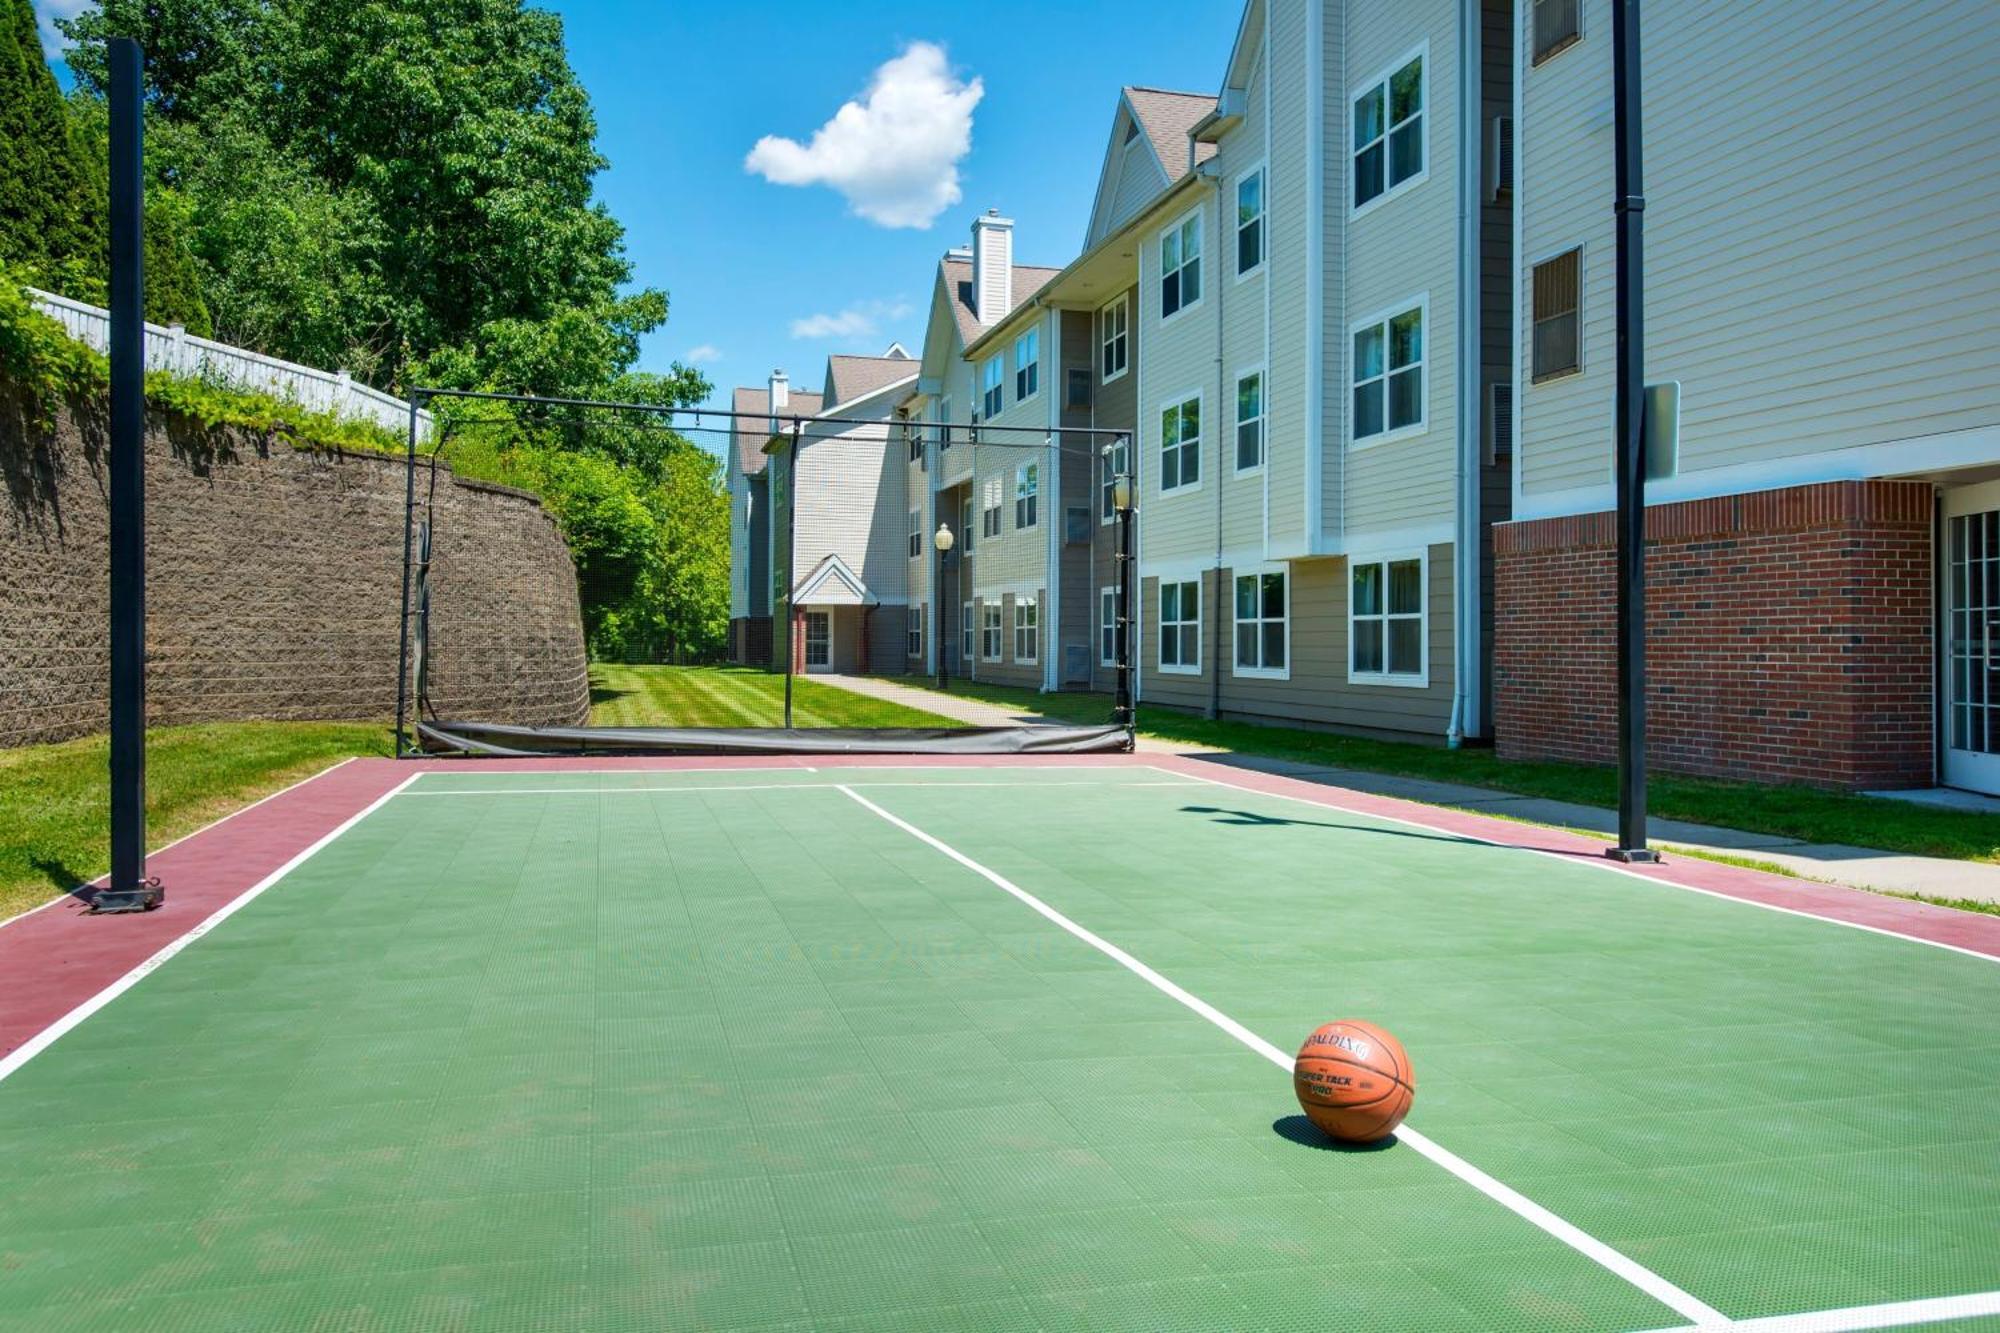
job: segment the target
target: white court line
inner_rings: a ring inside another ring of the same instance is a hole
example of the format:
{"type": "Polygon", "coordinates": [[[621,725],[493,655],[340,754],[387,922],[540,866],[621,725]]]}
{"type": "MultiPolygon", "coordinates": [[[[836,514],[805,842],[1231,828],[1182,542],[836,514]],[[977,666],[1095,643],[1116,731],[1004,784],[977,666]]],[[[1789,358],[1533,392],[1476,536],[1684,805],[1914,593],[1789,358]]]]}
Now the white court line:
{"type": "MultiPolygon", "coordinates": [[[[2000,1291],[1975,1294],[1737,1320],[1730,1327],[1748,1333],[1848,1333],[1852,1331],[1903,1327],[2000,1313],[2000,1291]]],[[[1657,1333],[1703,1333],[1704,1325],[1692,1325],[1654,1331],[1657,1333]]]]}
{"type": "Polygon", "coordinates": [[[6,1079],[28,1061],[194,942],[274,885],[293,870],[386,803],[420,775],[412,774],[262,879],[68,1013],[0,1061],[0,1080],[6,1079]]]}
{"type": "MultiPolygon", "coordinates": [[[[160,854],[184,842],[340,768],[353,761],[357,756],[350,756],[216,819],[191,832],[148,851],[148,857],[160,854]]],[[[74,891],[46,901],[0,921],[0,929],[4,929],[7,925],[62,902],[74,900],[74,891]]],[[[109,878],[108,872],[77,887],[91,887],[107,882],[109,878]]]]}
{"type": "Polygon", "coordinates": [[[818,782],[665,786],[647,787],[464,788],[418,789],[400,793],[406,798],[472,796],[671,794],[755,791],[797,791],[842,790],[848,787],[869,788],[985,789],[996,788],[1040,789],[1052,787],[1087,787],[1096,789],[1139,788],[1194,788],[1200,785],[1197,781],[1139,781],[1125,782],[1090,781],[1016,782],[876,782],[838,783],[818,782]]]}
{"type": "MultiPolygon", "coordinates": [[[[1990,963],[2000,962],[2000,958],[1960,946],[1894,930],[1752,899],[1644,874],[1606,858],[1584,858],[1444,828],[1411,818],[1355,809],[1341,804],[1289,793],[1269,792],[1216,778],[1145,764],[1150,771],[1177,775],[1189,780],[1255,796],[1291,801],[1322,809],[1342,812],[1356,817],[1403,825],[1430,833],[1549,858],[1564,863],[1601,869],[1655,886],[1673,888],[1717,899],[1947,950],[1990,963]]],[[[1478,816],[1478,811],[1464,810],[1456,812],[1478,816]]]]}
{"type": "MultiPolygon", "coordinates": [[[[1504,1207],[1692,1321],[1701,1329],[1729,1327],[1726,1317],[1677,1285],[1595,1238],[1406,1125],[1397,1131],[1399,1140],[1504,1207]]],[[[1065,931],[1106,955],[1168,996],[1198,1014],[1290,1074],[1295,1058],[1115,945],[1083,927],[1011,881],[845,786],[843,792],[863,807],[987,880],[1065,931]]]]}

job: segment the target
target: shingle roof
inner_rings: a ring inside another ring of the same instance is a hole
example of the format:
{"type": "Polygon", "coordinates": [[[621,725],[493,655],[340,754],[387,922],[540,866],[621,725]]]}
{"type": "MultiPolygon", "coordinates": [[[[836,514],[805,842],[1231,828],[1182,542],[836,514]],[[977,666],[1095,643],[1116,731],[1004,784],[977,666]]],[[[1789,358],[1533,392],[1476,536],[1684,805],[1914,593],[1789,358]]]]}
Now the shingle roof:
{"type": "Polygon", "coordinates": [[[828,382],[831,387],[831,406],[849,402],[916,374],[919,367],[917,361],[906,354],[877,357],[835,354],[828,357],[828,382]]]}
{"type": "MultiPolygon", "coordinates": [[[[771,435],[765,420],[739,418],[733,421],[732,449],[738,469],[745,475],[758,475],[764,470],[769,458],[761,451],[771,435]]],[[[732,410],[741,413],[766,414],[769,409],[769,394],[766,388],[737,387],[733,392],[732,410]]],[[[812,416],[820,410],[821,396],[817,393],[794,390],[790,393],[789,404],[784,410],[785,415],[812,416]]]]}
{"type": "Polygon", "coordinates": [[[1188,133],[1196,123],[1216,109],[1218,100],[1213,95],[1131,86],[1123,90],[1152,146],[1166,169],[1169,185],[1185,174],[1196,164],[1214,155],[1217,146],[1211,144],[1196,144],[1190,161],[1188,133]]]}
{"type": "MultiPolygon", "coordinates": [[[[941,261],[941,269],[947,284],[962,343],[969,346],[986,330],[974,313],[972,290],[972,263],[965,259],[947,257],[941,261]]],[[[1010,312],[1031,298],[1062,271],[1058,268],[1014,265],[1011,274],[1010,312]]]]}

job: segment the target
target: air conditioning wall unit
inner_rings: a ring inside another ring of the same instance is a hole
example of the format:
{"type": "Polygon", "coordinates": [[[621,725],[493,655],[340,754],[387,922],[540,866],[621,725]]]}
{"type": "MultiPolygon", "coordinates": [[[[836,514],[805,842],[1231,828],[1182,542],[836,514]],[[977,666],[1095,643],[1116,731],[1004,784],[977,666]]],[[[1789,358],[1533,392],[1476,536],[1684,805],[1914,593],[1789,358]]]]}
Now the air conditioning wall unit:
{"type": "Polygon", "coordinates": [[[1494,382],[1488,384],[1485,418],[1485,444],[1486,462],[1491,465],[1512,457],[1514,450],[1513,388],[1510,382],[1494,382]]]}

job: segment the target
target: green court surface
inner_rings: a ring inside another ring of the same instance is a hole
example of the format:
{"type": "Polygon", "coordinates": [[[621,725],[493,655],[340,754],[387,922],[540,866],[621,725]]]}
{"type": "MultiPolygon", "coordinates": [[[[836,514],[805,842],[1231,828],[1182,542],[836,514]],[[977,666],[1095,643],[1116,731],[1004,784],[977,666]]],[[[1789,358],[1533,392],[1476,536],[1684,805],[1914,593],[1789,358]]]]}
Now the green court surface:
{"type": "Polygon", "coordinates": [[[1689,1303],[1741,1320],[2000,1291],[2000,963],[1529,853],[1131,766],[614,773],[429,772],[0,1083],[0,1330],[854,1329],[1650,1329],[1689,1326],[1689,1303]],[[1255,1042],[1289,1051],[1322,1020],[1368,1017],[1401,1035],[1418,1069],[1413,1135],[1369,1151],[1332,1148],[1299,1119],[1287,1076],[1255,1042]]]}

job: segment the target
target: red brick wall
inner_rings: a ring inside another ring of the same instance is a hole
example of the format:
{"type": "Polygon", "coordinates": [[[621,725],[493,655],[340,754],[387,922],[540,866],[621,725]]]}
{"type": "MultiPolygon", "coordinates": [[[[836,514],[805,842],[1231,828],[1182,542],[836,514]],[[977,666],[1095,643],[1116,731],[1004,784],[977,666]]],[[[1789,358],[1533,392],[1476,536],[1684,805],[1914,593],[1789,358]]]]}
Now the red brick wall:
{"type": "MultiPolygon", "coordinates": [[[[1648,513],[1649,759],[1657,769],[1721,777],[1863,789],[1930,785],[1933,778],[1933,497],[1929,483],[1868,481],[1828,483],[1653,507],[1648,513]]],[[[1501,757],[1615,762],[1615,537],[1611,512],[1505,524],[1496,528],[1495,728],[1501,757]]]]}

